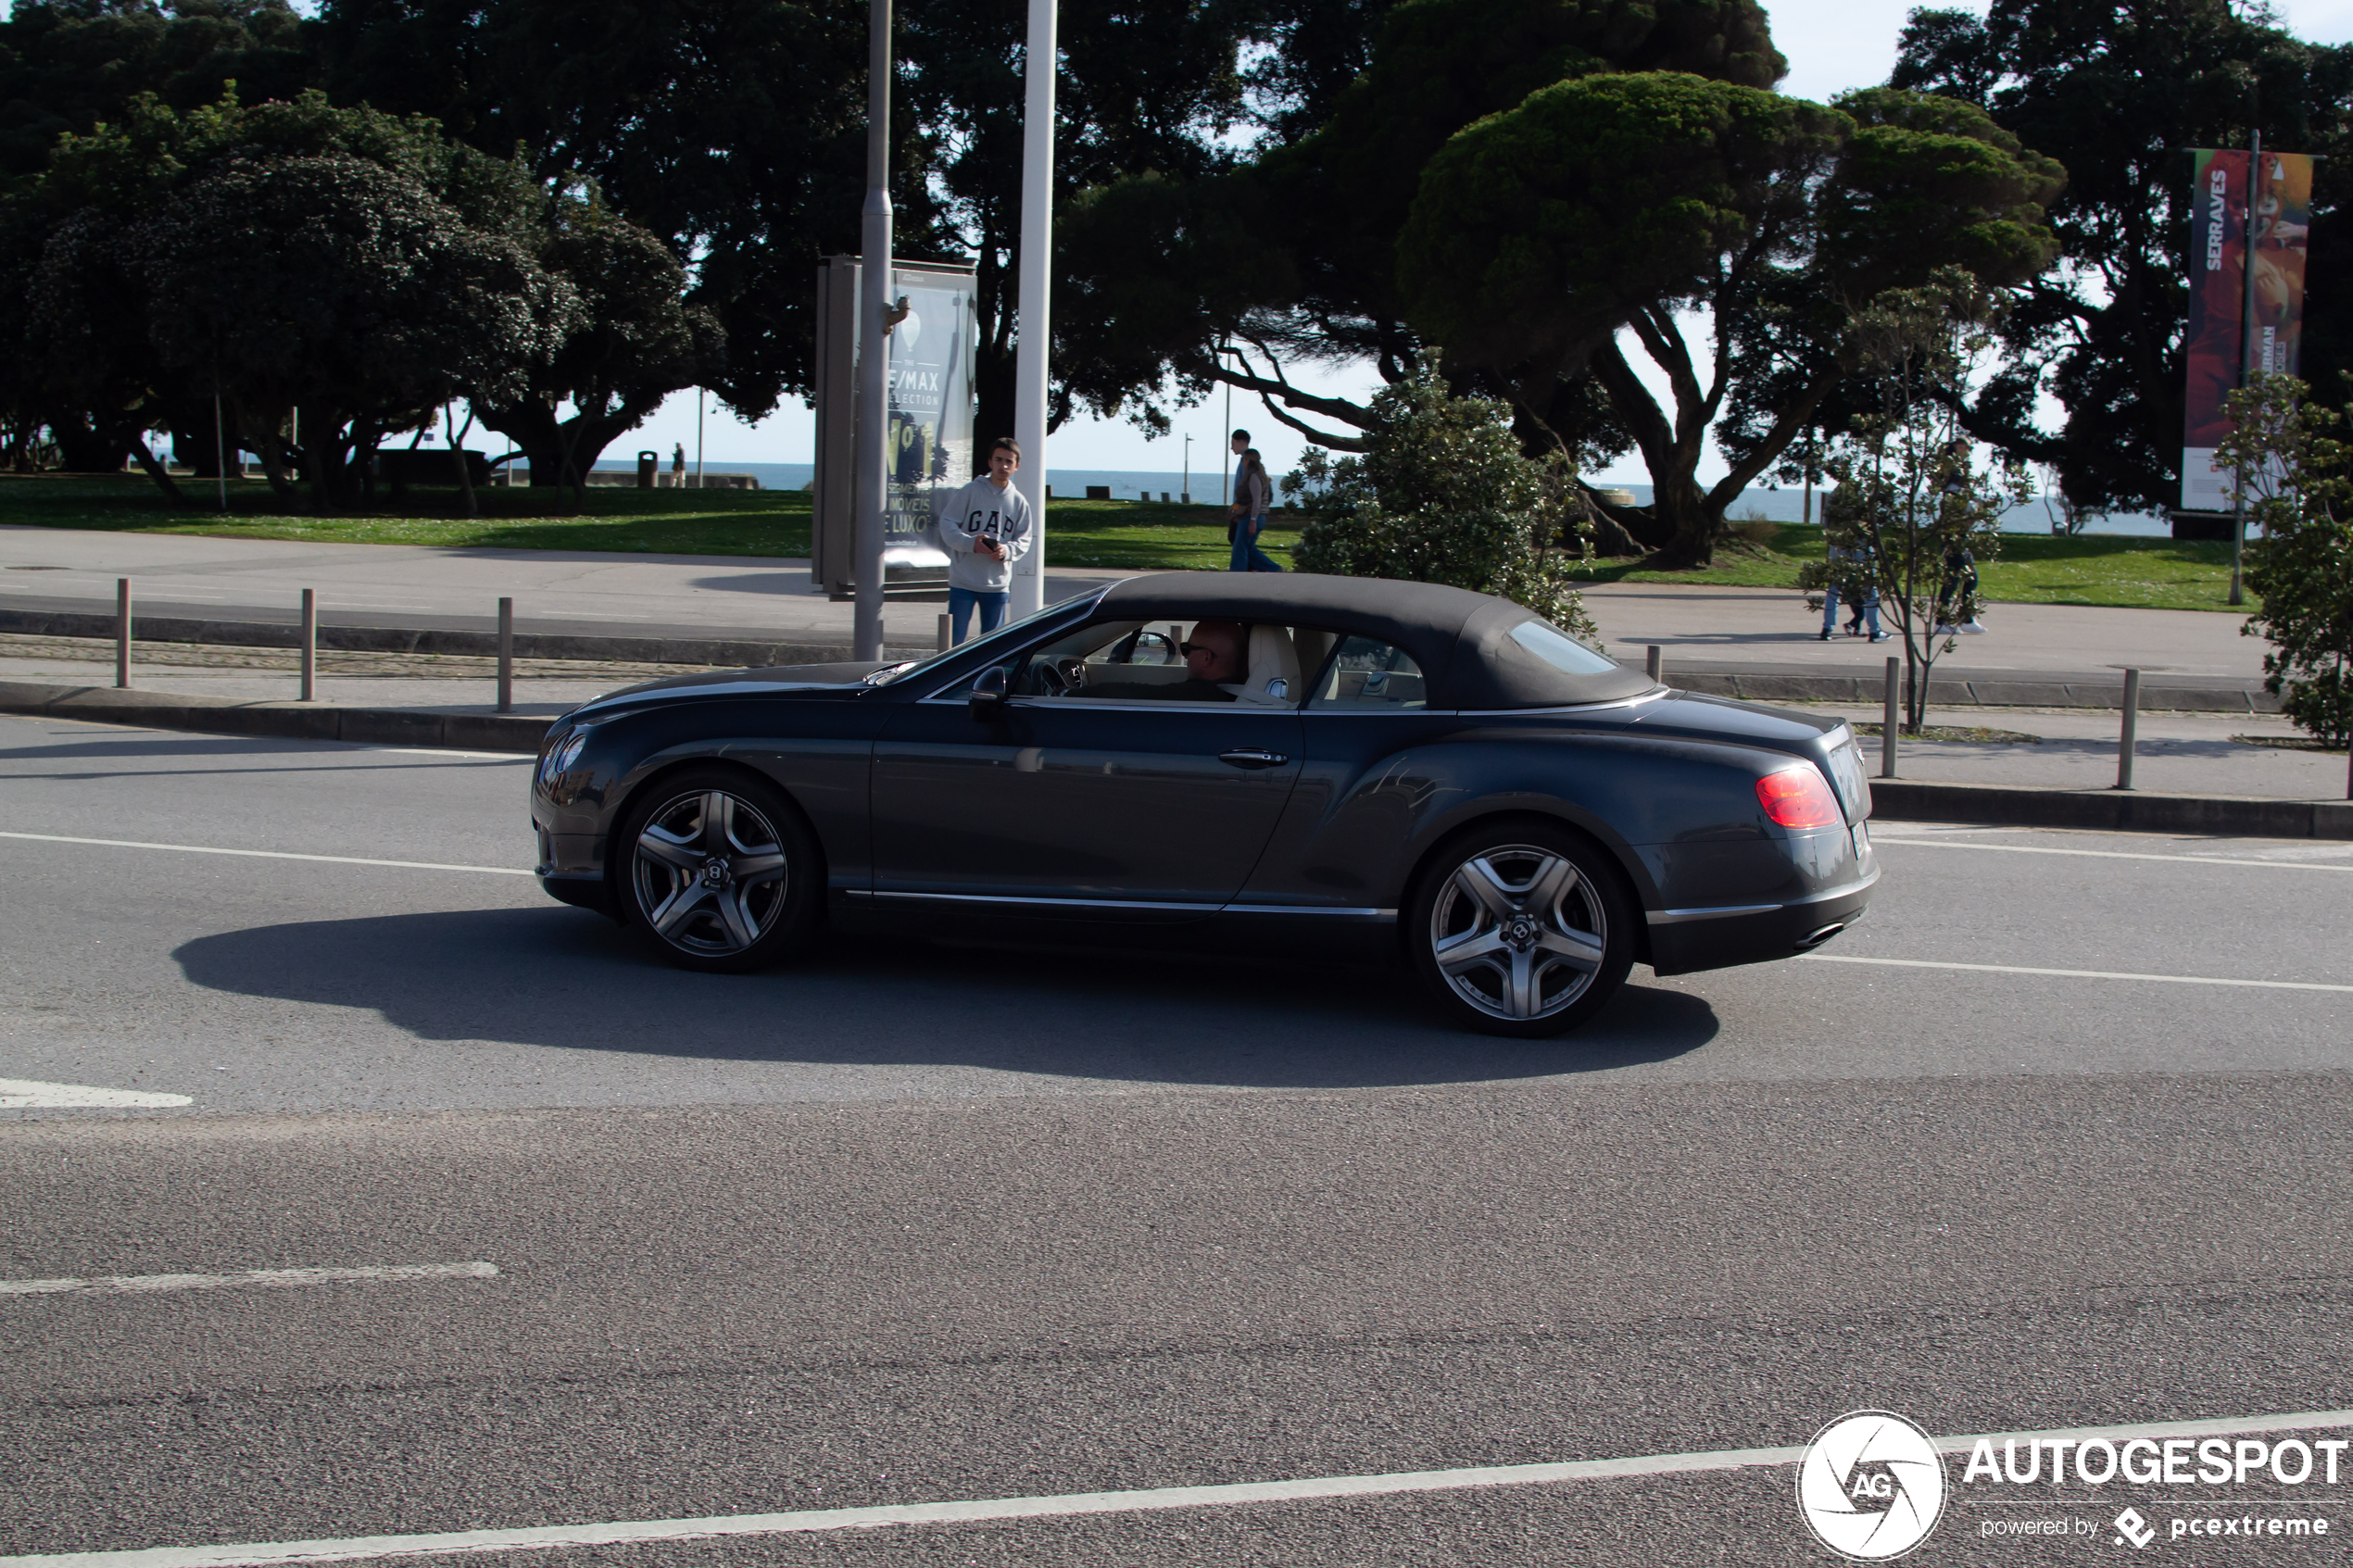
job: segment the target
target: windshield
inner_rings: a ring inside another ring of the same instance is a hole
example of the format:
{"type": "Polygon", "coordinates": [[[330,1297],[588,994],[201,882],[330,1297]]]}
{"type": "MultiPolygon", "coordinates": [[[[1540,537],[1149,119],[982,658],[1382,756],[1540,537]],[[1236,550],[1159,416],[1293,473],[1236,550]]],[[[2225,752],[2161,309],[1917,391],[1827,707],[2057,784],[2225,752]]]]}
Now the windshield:
{"type": "Polygon", "coordinates": [[[949,659],[986,648],[1007,647],[1019,641],[1024,633],[1042,619],[1072,608],[1075,601],[1067,599],[1049,605],[1026,617],[1007,623],[989,633],[924,659],[881,669],[865,677],[867,684],[881,686],[919,676],[949,659]]]}

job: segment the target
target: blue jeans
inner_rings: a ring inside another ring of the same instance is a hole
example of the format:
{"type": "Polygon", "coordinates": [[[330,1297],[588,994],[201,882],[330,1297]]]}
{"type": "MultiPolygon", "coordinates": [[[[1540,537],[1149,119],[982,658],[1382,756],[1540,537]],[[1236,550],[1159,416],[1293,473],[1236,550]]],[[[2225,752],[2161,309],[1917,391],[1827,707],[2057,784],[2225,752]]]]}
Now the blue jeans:
{"type": "MultiPolygon", "coordinates": [[[[1869,592],[1861,606],[1861,618],[1866,623],[1869,634],[1875,639],[1880,634],[1879,596],[1875,588],[1869,592]]],[[[1825,633],[1835,633],[1840,595],[1837,584],[1830,583],[1825,588],[1823,630],[1825,633]]]]}
{"type": "Polygon", "coordinates": [[[1255,540],[1265,522],[1264,515],[1241,519],[1235,527],[1229,570],[1236,571],[1280,572],[1284,570],[1260,549],[1255,540]]]}
{"type": "Polygon", "coordinates": [[[949,603],[951,626],[951,645],[960,645],[967,638],[971,619],[976,606],[979,612],[981,632],[985,634],[997,629],[1003,621],[1009,602],[1009,591],[986,592],[950,586],[949,593],[949,603]]]}

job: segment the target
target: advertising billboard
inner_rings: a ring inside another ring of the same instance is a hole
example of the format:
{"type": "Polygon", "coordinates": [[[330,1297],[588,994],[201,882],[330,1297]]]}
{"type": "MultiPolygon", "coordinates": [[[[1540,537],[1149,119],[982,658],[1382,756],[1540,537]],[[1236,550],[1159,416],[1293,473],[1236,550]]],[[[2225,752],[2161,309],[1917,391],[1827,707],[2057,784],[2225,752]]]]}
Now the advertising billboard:
{"type": "MultiPolygon", "coordinates": [[[[975,278],[973,269],[901,263],[893,266],[891,297],[904,301],[907,313],[889,332],[887,490],[884,551],[886,586],[937,586],[946,581],[947,558],[932,538],[935,500],[968,482],[975,472],[972,367],[976,342],[975,278]]],[[[829,257],[819,270],[815,478],[812,484],[812,579],[837,595],[848,595],[855,586],[857,314],[860,264],[855,257],[829,257]]]]}
{"type": "Polygon", "coordinates": [[[2255,173],[2251,245],[2247,220],[2250,154],[2244,150],[2197,149],[2193,152],[2192,232],[2189,259],[2184,433],[2181,505],[2184,509],[2223,511],[2233,505],[2233,476],[2214,467],[2214,453],[2230,430],[2227,395],[2239,385],[2243,356],[2251,372],[2296,374],[2298,369],[2314,160],[2308,155],[2263,152],[2255,173]],[[2252,263],[2252,342],[2246,340],[2249,259],[2252,263]]]}

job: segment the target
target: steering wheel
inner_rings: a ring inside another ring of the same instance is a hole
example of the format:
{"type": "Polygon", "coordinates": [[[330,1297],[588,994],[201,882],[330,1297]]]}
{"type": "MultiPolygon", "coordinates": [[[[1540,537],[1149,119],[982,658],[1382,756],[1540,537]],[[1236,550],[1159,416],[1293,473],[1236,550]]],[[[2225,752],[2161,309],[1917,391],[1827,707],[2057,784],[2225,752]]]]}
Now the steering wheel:
{"type": "Polygon", "coordinates": [[[1076,658],[1065,658],[1058,660],[1042,661],[1037,666],[1040,696],[1060,696],[1074,694],[1084,683],[1084,662],[1076,658]]]}

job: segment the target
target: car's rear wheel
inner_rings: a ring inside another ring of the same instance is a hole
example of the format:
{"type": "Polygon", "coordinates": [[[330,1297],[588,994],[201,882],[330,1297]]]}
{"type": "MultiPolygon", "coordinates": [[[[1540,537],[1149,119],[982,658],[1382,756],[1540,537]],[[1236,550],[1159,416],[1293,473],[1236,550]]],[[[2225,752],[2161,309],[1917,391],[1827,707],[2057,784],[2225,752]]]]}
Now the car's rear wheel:
{"type": "Polygon", "coordinates": [[[821,908],[823,879],[817,844],[796,809],[777,789],[750,774],[729,768],[695,769],[660,781],[627,815],[615,848],[622,858],[623,902],[630,922],[666,959],[684,967],[709,972],[743,972],[776,964],[807,941],[821,908]]]}
{"type": "Polygon", "coordinates": [[[1407,913],[1407,937],[1416,967],[1439,1001],[1459,1022],[1486,1033],[1526,1039],[1557,1035],[1588,1020],[1617,991],[1631,966],[1637,917],[1621,872],[1600,847],[1569,829],[1522,819],[1470,831],[1443,848],[1423,878],[1407,913]]]}

